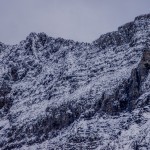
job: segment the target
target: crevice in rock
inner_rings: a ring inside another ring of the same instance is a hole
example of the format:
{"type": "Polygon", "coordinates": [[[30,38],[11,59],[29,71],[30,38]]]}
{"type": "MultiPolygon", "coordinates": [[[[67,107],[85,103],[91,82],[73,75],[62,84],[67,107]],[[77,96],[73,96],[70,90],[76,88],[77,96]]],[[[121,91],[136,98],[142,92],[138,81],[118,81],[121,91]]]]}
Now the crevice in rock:
{"type": "Polygon", "coordinates": [[[136,105],[136,101],[140,96],[142,94],[141,90],[141,86],[142,84],[146,79],[147,78],[150,67],[150,51],[149,49],[145,49],[141,60],[138,66],[132,70],[130,78],[122,83],[115,91],[114,94],[110,95],[109,96],[104,93],[104,95],[101,101],[102,101],[102,105],[101,110],[110,114],[116,114],[123,111],[131,111],[137,107],[136,105]]]}
{"type": "Polygon", "coordinates": [[[12,98],[11,100],[10,96],[7,95],[11,92],[11,88],[7,83],[3,82],[0,88],[0,109],[3,109],[5,111],[3,112],[8,112],[8,111],[12,105],[12,98]]]}

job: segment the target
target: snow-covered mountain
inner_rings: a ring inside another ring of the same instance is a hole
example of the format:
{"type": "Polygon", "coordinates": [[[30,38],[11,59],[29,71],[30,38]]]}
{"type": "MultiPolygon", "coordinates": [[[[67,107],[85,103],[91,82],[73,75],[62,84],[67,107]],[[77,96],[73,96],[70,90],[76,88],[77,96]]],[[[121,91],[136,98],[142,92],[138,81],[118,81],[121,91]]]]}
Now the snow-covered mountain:
{"type": "Polygon", "coordinates": [[[49,37],[44,33],[32,33],[23,41],[16,45],[6,45],[0,42],[0,149],[5,150],[17,149],[24,150],[119,150],[146,150],[150,149],[150,54],[150,14],[146,14],[135,18],[133,22],[128,23],[118,28],[118,31],[107,33],[91,43],[81,43],[63,39],[49,37]]]}

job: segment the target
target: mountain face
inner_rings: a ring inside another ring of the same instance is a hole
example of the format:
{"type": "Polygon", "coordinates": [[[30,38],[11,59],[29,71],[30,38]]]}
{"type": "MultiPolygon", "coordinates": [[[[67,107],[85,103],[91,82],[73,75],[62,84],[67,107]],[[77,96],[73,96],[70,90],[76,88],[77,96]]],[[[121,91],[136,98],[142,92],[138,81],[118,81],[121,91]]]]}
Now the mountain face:
{"type": "Polygon", "coordinates": [[[116,150],[146,150],[150,149],[150,14],[146,14],[135,18],[133,22],[128,23],[118,28],[118,31],[107,33],[91,43],[81,43],[63,39],[49,37],[44,33],[32,33],[23,41],[16,45],[11,46],[0,43],[0,148],[3,150],[17,149],[15,150],[35,150],[39,149],[44,150],[116,150]]]}

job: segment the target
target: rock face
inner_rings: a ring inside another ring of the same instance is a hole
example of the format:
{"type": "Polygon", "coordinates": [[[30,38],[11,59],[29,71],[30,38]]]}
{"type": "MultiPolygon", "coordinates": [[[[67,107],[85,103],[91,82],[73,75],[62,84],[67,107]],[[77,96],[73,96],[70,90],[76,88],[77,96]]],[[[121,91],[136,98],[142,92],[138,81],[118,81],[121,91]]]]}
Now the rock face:
{"type": "Polygon", "coordinates": [[[95,41],[91,43],[81,43],[59,38],[56,39],[49,37],[44,33],[32,33],[23,41],[16,45],[11,46],[0,43],[0,135],[0,147],[2,150],[17,149],[46,149],[44,150],[59,149],[69,150],[76,149],[119,150],[123,149],[134,150],[150,149],[150,108],[150,38],[150,14],[146,14],[135,18],[133,22],[128,23],[118,28],[118,31],[105,34],[95,41]]]}

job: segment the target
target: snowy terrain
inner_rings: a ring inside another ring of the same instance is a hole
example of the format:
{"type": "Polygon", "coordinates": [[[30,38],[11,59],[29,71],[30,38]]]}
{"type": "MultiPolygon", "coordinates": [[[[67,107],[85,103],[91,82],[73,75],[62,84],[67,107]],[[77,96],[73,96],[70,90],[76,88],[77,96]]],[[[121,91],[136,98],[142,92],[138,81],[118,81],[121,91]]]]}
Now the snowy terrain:
{"type": "Polygon", "coordinates": [[[44,33],[32,33],[23,41],[16,45],[6,45],[0,42],[0,136],[0,148],[3,150],[17,149],[26,150],[35,150],[39,149],[46,150],[52,149],[77,150],[83,149],[88,150],[150,150],[150,73],[150,14],[146,14],[135,18],[133,22],[128,23],[118,28],[118,31],[107,33],[91,43],[81,43],[70,40],[49,37],[44,33]]]}

